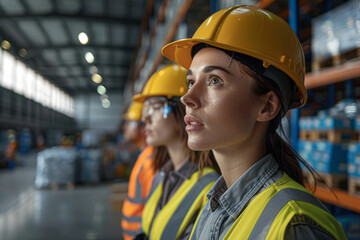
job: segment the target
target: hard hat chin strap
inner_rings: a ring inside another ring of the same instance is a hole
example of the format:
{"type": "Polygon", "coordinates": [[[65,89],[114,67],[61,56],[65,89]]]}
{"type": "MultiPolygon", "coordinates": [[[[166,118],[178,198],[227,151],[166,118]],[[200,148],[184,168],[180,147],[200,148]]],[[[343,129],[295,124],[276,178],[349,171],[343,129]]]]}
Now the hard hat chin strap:
{"type": "Polygon", "coordinates": [[[284,114],[285,114],[294,102],[292,101],[293,97],[294,92],[295,94],[294,84],[291,84],[292,80],[283,72],[277,68],[271,65],[263,72],[262,76],[263,76],[269,79],[275,83],[278,87],[280,91],[281,95],[281,99],[284,110],[284,114]]]}
{"type": "Polygon", "coordinates": [[[229,62],[227,67],[229,67],[234,57],[234,53],[236,52],[233,51],[229,62]]]}

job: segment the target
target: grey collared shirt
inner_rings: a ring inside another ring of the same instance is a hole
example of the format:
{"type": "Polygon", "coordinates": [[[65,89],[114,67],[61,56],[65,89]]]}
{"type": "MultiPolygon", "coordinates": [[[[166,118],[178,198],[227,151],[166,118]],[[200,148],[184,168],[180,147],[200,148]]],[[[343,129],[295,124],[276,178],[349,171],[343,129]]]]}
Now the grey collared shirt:
{"type": "MultiPolygon", "coordinates": [[[[255,196],[269,186],[282,178],[283,174],[279,169],[279,165],[275,160],[272,154],[268,154],[257,162],[251,167],[228,189],[223,177],[219,178],[207,195],[208,201],[204,209],[196,226],[192,239],[197,239],[212,240],[223,239],[226,234],[235,221],[255,196]]],[[[295,217],[288,226],[284,239],[291,240],[298,240],[303,239],[305,235],[307,240],[316,239],[335,239],[314,221],[306,217],[301,218],[295,217]]]]}
{"type": "Polygon", "coordinates": [[[186,160],[177,171],[174,171],[173,165],[171,161],[169,161],[162,167],[161,172],[163,172],[164,176],[163,177],[163,191],[158,207],[160,210],[176,192],[180,187],[186,179],[190,178],[193,173],[197,171],[197,165],[190,162],[190,160],[186,160]]]}

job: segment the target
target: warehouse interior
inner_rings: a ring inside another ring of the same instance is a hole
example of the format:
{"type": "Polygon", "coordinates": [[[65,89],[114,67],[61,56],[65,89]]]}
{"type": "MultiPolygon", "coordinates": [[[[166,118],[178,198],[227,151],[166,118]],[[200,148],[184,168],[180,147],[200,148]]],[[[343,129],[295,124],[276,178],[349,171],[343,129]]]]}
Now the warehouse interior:
{"type": "Polygon", "coordinates": [[[0,240],[28,240],[57,239],[81,240],[90,239],[109,240],[122,239],[120,224],[121,218],[121,205],[126,195],[129,174],[139,153],[138,148],[123,139],[124,115],[131,103],[132,96],[140,92],[151,75],[172,61],[162,56],[161,50],[164,45],[175,40],[191,37],[203,21],[214,12],[227,7],[242,4],[253,5],[275,13],[288,22],[298,36],[305,54],[306,67],[305,86],[308,90],[309,100],[303,108],[289,111],[286,132],[289,142],[307,163],[319,173],[331,190],[320,184],[314,193],[328,208],[341,224],[349,239],[360,239],[360,18],[360,4],[357,0],[133,0],[0,0],[0,240]],[[52,159],[51,168],[45,159],[52,159]]]}

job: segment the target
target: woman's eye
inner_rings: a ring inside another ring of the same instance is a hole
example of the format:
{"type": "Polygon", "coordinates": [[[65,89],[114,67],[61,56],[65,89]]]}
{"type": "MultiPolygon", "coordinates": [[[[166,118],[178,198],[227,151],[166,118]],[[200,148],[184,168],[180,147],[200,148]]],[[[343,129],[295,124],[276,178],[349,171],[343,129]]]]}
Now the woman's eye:
{"type": "Polygon", "coordinates": [[[222,83],[221,79],[220,79],[217,77],[212,77],[210,80],[210,81],[209,85],[213,85],[216,86],[221,84],[222,83]]]}
{"type": "Polygon", "coordinates": [[[153,106],[154,111],[155,110],[159,110],[163,105],[164,104],[156,104],[154,105],[153,106]]]}
{"type": "Polygon", "coordinates": [[[193,86],[194,82],[195,81],[189,80],[187,81],[188,89],[189,89],[193,86]]]}

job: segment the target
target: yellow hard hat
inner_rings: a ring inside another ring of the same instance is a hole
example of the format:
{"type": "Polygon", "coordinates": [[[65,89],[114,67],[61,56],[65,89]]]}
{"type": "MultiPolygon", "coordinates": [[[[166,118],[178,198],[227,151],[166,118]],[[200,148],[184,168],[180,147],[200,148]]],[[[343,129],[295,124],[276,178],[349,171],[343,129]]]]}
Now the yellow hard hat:
{"type": "Polygon", "coordinates": [[[163,55],[178,64],[189,69],[192,59],[192,48],[199,43],[204,43],[215,47],[240,53],[253,57],[262,61],[265,68],[272,66],[287,74],[288,77],[293,80],[297,87],[297,93],[290,97],[293,104],[289,108],[301,107],[306,103],[307,97],[307,93],[304,85],[305,67],[304,53],[301,44],[296,35],[291,28],[284,20],[272,13],[262,9],[252,6],[240,6],[231,7],[218,11],[206,19],[197,30],[192,38],[175,41],[165,46],[162,50],[163,55]]]}
{"type": "Polygon", "coordinates": [[[133,97],[133,100],[139,102],[145,102],[146,98],[158,96],[162,96],[166,97],[170,99],[174,97],[180,97],[184,95],[187,91],[188,87],[186,82],[186,78],[187,70],[180,66],[174,64],[172,65],[168,65],[154,73],[151,77],[147,82],[142,92],[143,93],[138,94],[133,97]]]}
{"type": "Polygon", "coordinates": [[[127,111],[124,115],[124,119],[127,120],[139,121],[141,120],[141,116],[143,105],[143,103],[139,102],[133,102],[130,106],[127,111]]]}

